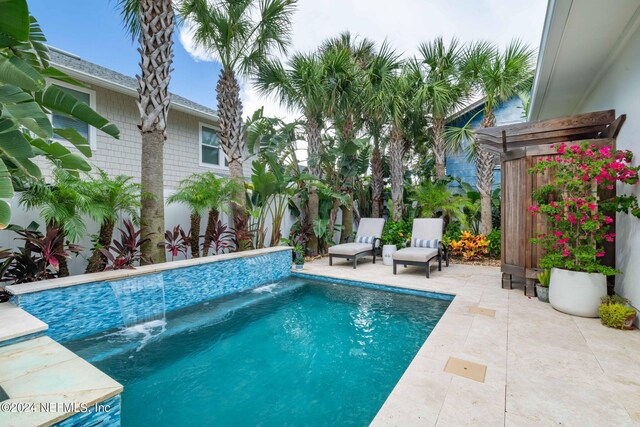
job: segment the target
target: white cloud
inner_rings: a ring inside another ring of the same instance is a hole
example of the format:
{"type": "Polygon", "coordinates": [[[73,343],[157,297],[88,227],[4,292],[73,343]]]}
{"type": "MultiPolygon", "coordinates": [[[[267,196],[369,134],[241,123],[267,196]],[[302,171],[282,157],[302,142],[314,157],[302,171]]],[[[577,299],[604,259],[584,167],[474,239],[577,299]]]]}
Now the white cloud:
{"type": "MultiPolygon", "coordinates": [[[[294,17],[292,51],[309,51],[315,49],[324,40],[346,30],[381,43],[386,39],[399,51],[409,56],[416,52],[417,45],[441,35],[447,39],[458,37],[463,43],[481,39],[491,41],[501,46],[506,45],[512,38],[518,38],[537,48],[540,41],[547,0],[513,1],[509,0],[300,0],[294,17]]],[[[243,84],[243,97],[245,116],[264,104],[266,114],[291,118],[296,116],[281,108],[274,100],[260,98],[247,84],[243,84]]],[[[188,52],[198,60],[211,60],[210,54],[194,46],[191,30],[185,26],[180,33],[180,41],[188,52]]]]}

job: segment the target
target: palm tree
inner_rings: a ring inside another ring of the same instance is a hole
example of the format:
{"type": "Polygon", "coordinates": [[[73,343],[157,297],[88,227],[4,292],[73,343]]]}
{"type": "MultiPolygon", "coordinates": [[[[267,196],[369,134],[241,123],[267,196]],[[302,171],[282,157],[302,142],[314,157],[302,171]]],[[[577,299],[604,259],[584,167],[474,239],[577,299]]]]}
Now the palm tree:
{"type": "Polygon", "coordinates": [[[468,198],[463,195],[455,193],[449,189],[446,181],[441,181],[433,182],[426,180],[419,185],[415,187],[413,193],[413,199],[418,203],[419,217],[436,217],[441,216],[445,223],[445,230],[448,223],[453,219],[457,220],[463,228],[468,227],[467,215],[466,210],[473,209],[473,204],[468,198]]]}
{"type": "Polygon", "coordinates": [[[371,158],[371,170],[372,176],[371,180],[372,192],[372,217],[380,217],[382,212],[383,172],[383,162],[381,150],[381,140],[383,131],[389,119],[387,100],[388,95],[391,90],[396,73],[401,64],[398,55],[385,41],[372,59],[365,72],[363,118],[366,129],[373,139],[373,148],[371,158]]]}
{"type": "MultiPolygon", "coordinates": [[[[284,53],[290,41],[292,15],[295,9],[296,0],[221,0],[213,2],[206,0],[185,0],[181,6],[181,14],[189,24],[193,26],[195,42],[209,52],[222,65],[216,88],[220,131],[220,144],[228,160],[230,177],[239,184],[244,185],[243,163],[246,150],[246,145],[243,132],[242,104],[240,98],[239,77],[250,77],[267,61],[269,56],[274,49],[284,53]]],[[[238,192],[234,206],[234,220],[237,227],[246,223],[246,197],[238,192]]]]}
{"type": "Polygon", "coordinates": [[[194,174],[180,182],[176,191],[167,198],[167,204],[180,203],[187,205],[190,210],[190,234],[191,258],[197,258],[200,254],[200,234],[202,214],[210,207],[208,181],[201,179],[200,174],[194,174]]]}
{"type": "Polygon", "coordinates": [[[430,42],[419,45],[419,58],[413,64],[419,64],[422,83],[419,95],[431,116],[431,127],[433,134],[433,153],[435,160],[436,179],[443,179],[445,175],[446,146],[445,141],[445,126],[447,117],[465,102],[469,98],[471,86],[463,67],[464,52],[457,39],[453,38],[447,47],[441,36],[430,42]]]}
{"type": "MultiPolygon", "coordinates": [[[[295,54],[289,62],[287,70],[278,60],[269,61],[259,68],[256,80],[256,88],[263,94],[275,93],[281,104],[294,111],[301,111],[305,118],[305,129],[307,137],[308,165],[309,173],[316,179],[321,179],[321,168],[320,164],[321,152],[321,132],[326,104],[325,79],[325,68],[317,54],[295,54]]],[[[308,190],[308,222],[312,225],[319,217],[319,200],[318,191],[316,185],[311,185],[308,190]]],[[[311,256],[316,255],[318,248],[317,235],[311,234],[307,243],[307,249],[311,256]]]]}
{"type": "Polygon", "coordinates": [[[93,176],[89,175],[87,180],[81,182],[78,190],[94,204],[102,207],[98,220],[100,227],[95,247],[86,267],[85,273],[89,273],[103,271],[108,261],[99,249],[109,247],[112,241],[114,228],[119,216],[123,214],[137,220],[140,207],[140,184],[132,182],[133,178],[125,175],[119,175],[111,179],[105,171],[98,169],[98,174],[93,176]]]}
{"type": "MultiPolygon", "coordinates": [[[[534,73],[534,50],[518,40],[513,40],[503,52],[486,43],[478,43],[470,47],[467,55],[465,67],[467,72],[473,80],[475,88],[484,96],[483,118],[480,125],[481,128],[495,127],[496,123],[494,110],[499,104],[520,93],[530,91],[534,73]]],[[[478,190],[481,196],[481,232],[486,235],[490,234],[492,228],[491,213],[491,198],[494,181],[493,169],[495,162],[495,155],[480,147],[473,146],[477,171],[477,182],[478,190]]]]}
{"type": "Polygon", "coordinates": [[[402,219],[404,208],[403,198],[404,190],[404,172],[405,168],[403,163],[406,147],[405,132],[407,128],[408,117],[412,108],[411,83],[406,69],[394,77],[391,89],[388,94],[387,101],[387,106],[390,116],[390,141],[389,148],[390,158],[391,180],[392,217],[393,221],[398,221],[402,219]]]}
{"type": "Polygon", "coordinates": [[[353,37],[350,33],[346,32],[334,38],[325,41],[321,47],[321,58],[326,67],[327,115],[332,118],[339,144],[343,149],[344,155],[340,161],[344,170],[349,172],[343,176],[341,191],[347,196],[347,202],[342,205],[342,227],[341,240],[352,235],[353,229],[354,208],[353,204],[354,174],[357,168],[352,167],[357,160],[357,149],[354,149],[354,140],[357,133],[364,99],[362,95],[364,87],[364,71],[369,65],[375,53],[375,44],[370,39],[353,37]]]}
{"type": "Polygon", "coordinates": [[[232,202],[235,202],[235,197],[242,189],[238,189],[237,183],[231,179],[218,177],[208,171],[207,173],[199,174],[197,179],[201,181],[202,186],[206,189],[206,202],[208,210],[207,222],[203,244],[203,256],[207,256],[211,245],[212,237],[217,227],[221,211],[226,212],[232,202]]]}
{"type": "Polygon", "coordinates": [[[175,18],[172,0],[119,0],[118,7],[121,11],[126,29],[133,38],[138,37],[139,45],[141,75],[137,75],[138,87],[138,104],[141,122],[139,126],[142,141],[141,150],[141,189],[145,196],[142,202],[140,219],[142,234],[149,237],[141,247],[143,259],[151,263],[164,262],[166,258],[164,247],[164,195],[163,146],[167,138],[166,127],[170,101],[170,97],[168,89],[173,58],[173,37],[175,18]]]}
{"type": "MultiPolygon", "coordinates": [[[[105,214],[105,208],[99,204],[95,204],[80,191],[81,183],[78,177],[61,168],[57,168],[52,171],[53,184],[48,184],[41,180],[31,182],[20,194],[19,204],[27,209],[39,209],[40,216],[44,219],[47,231],[57,228],[62,238],[58,239],[56,251],[64,253],[65,240],[75,242],[86,233],[86,225],[81,214],[87,214],[94,219],[102,218],[105,214]]],[[[69,275],[67,259],[60,259],[59,270],[59,277],[65,277],[69,275]]]]}

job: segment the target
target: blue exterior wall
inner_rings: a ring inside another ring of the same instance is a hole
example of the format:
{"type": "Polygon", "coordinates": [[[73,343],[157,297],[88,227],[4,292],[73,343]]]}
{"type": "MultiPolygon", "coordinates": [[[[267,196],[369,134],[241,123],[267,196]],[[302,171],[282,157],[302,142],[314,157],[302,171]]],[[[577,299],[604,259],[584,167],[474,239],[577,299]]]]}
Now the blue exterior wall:
{"type": "Polygon", "coordinates": [[[128,314],[140,312],[161,314],[193,305],[215,298],[277,281],[291,275],[292,251],[284,250],[266,254],[209,263],[196,266],[179,268],[108,282],[96,282],[19,295],[13,300],[18,306],[48,324],[47,335],[55,340],[64,342],[112,329],[126,326],[128,314]]]}
{"type": "MultiPolygon", "coordinates": [[[[446,174],[455,177],[460,178],[465,182],[475,187],[477,182],[477,177],[475,164],[467,160],[466,151],[462,150],[458,153],[452,154],[448,154],[446,158],[446,174]]],[[[527,121],[522,116],[523,112],[522,103],[518,97],[513,97],[499,105],[494,111],[497,126],[527,121]]],[[[449,126],[462,127],[483,107],[482,105],[447,124],[449,126]]],[[[471,122],[471,128],[475,129],[479,128],[484,114],[481,112],[475,116],[471,122]]],[[[500,169],[498,165],[494,170],[494,189],[500,186],[500,169]]],[[[469,143],[468,141],[463,144],[464,148],[468,147],[469,143]]],[[[453,186],[458,186],[454,183],[453,186]]]]}

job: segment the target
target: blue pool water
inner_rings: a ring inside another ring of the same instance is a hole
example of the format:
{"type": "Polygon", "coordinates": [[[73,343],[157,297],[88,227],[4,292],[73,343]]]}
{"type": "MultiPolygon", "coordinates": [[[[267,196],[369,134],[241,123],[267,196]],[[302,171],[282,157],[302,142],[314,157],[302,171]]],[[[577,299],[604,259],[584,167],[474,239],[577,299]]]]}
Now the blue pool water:
{"type": "Polygon", "coordinates": [[[373,418],[451,301],[342,284],[336,284],[293,277],[277,283],[223,297],[170,313],[162,319],[65,343],[71,349],[123,384],[122,409],[122,426],[202,426],[367,425],[373,418]]]}

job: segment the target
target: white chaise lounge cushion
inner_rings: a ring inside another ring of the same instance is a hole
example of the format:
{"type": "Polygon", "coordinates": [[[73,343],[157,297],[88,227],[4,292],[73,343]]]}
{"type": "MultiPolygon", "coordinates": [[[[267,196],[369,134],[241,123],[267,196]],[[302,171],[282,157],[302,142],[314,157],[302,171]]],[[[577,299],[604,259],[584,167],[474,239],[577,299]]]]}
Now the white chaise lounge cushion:
{"type": "MultiPolygon", "coordinates": [[[[380,238],[383,230],[385,220],[382,218],[362,218],[359,223],[357,232],[356,239],[360,237],[375,238],[380,238]]],[[[379,245],[379,241],[376,241],[376,247],[380,246],[379,245]]],[[[372,240],[368,240],[369,244],[374,242],[372,240]]]]}
{"type": "Polygon", "coordinates": [[[372,243],[346,243],[344,244],[336,245],[329,248],[329,254],[338,255],[356,255],[356,254],[372,250],[372,243]]]}
{"type": "Polygon", "coordinates": [[[393,253],[393,259],[400,262],[404,261],[415,262],[420,262],[425,263],[438,255],[438,250],[433,248],[428,248],[410,247],[401,249],[393,253]]]}

